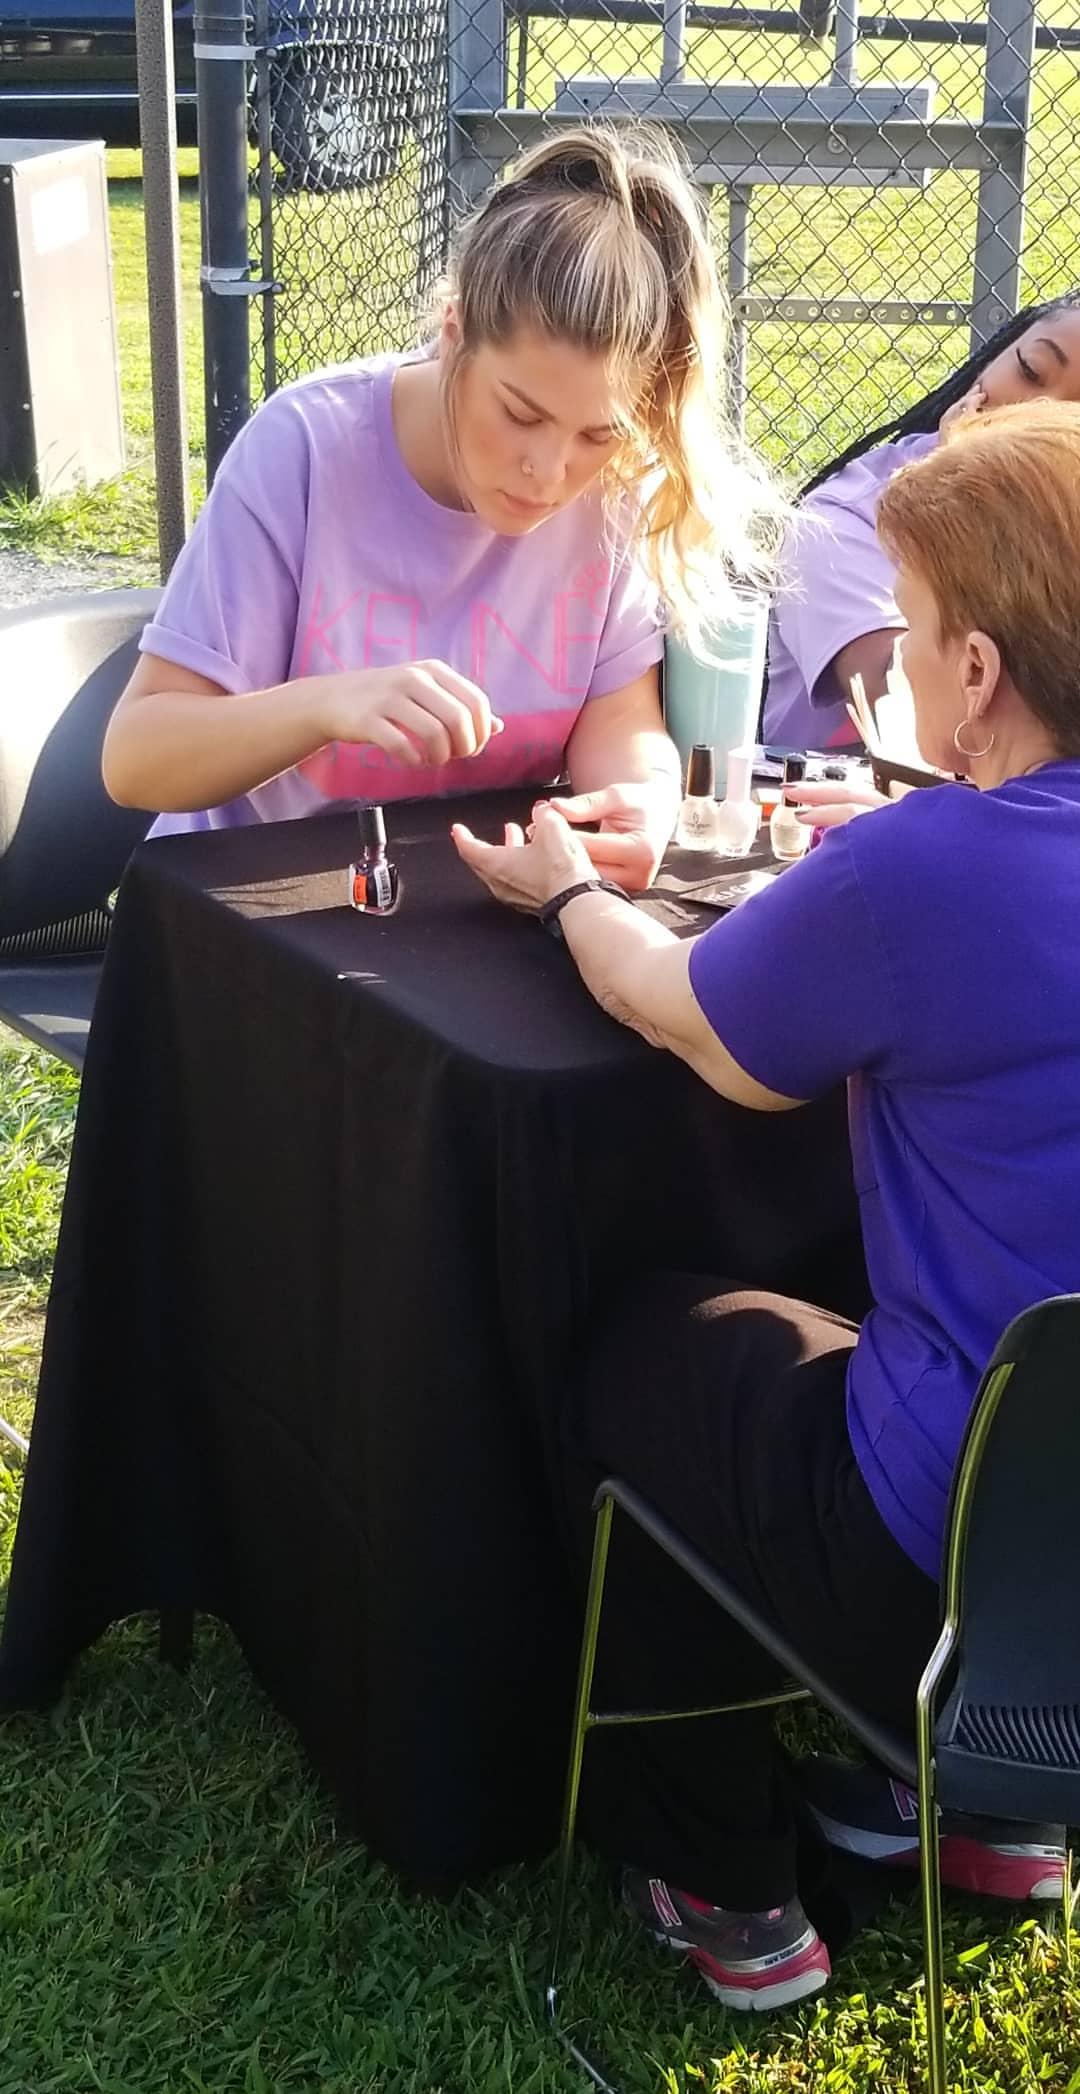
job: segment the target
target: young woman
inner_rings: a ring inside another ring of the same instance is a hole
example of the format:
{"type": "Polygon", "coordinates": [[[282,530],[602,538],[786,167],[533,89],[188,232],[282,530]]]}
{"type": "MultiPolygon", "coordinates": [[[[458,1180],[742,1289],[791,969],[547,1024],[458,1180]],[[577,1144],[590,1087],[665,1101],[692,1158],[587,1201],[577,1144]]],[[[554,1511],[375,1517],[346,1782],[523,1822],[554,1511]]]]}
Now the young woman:
{"type": "Polygon", "coordinates": [[[1080,401],[1080,292],[1072,292],[1047,304],[1030,307],[1014,317],[942,385],[904,413],[859,439],[808,484],[790,529],[782,565],[781,587],[771,622],[762,734],[767,742],[781,747],[821,749],[856,745],[857,736],[845,708],[856,675],[871,699],[883,693],[903,620],[895,596],[895,567],[875,534],[876,503],[894,471],[933,450],[945,426],[968,413],[1044,397],[1080,401]]]}
{"type": "MultiPolygon", "coordinates": [[[[886,1723],[912,1730],[915,1686],[937,1634],[940,1557],[950,1482],[978,1379],[1006,1323],[1036,1300],[1080,1286],[1080,842],[1080,406],[1044,403],[974,418],[890,482],[877,512],[906,629],[901,649],[925,761],[964,772],[979,790],[944,782],[831,831],[809,856],[698,939],[683,942],[600,886],[579,840],[555,811],[538,809],[530,845],[486,846],[458,828],[458,849],[498,897],[535,909],[554,899],[570,958],[603,1008],[682,1058],[721,1096],[751,1110],[784,1111],[848,1078],[852,1148],[873,1306],[859,1330],[813,1307],[693,1273],[627,1274],[632,1289],[597,1333],[586,1364],[571,1501],[587,1549],[591,1490],[612,1472],[639,1488],[836,1686],[886,1723]]],[[[607,1733],[599,1742],[589,1822],[596,1842],[626,1865],[625,1897],[660,1941],[689,1952],[716,1995],[733,2007],[781,2006],[825,1984],[829,1957],[799,1902],[792,1804],[765,1712],[607,1733]]],[[[622,1534],[611,1559],[600,1693],[609,1705],[691,1706],[771,1692],[776,1668],[647,1542],[622,1534]]],[[[944,1818],[943,1880],[1012,1899],[1058,1897],[1064,1877],[1064,1829],[944,1818]]],[[[803,1784],[828,1840],[866,1855],[913,1862],[917,1844],[911,1794],[881,1773],[810,1761],[803,1784]]]]}
{"type": "Polygon", "coordinates": [[[569,820],[601,822],[586,846],[600,867],[644,885],[671,834],[679,793],[679,760],[663,729],[657,689],[664,617],[691,637],[725,605],[732,577],[762,573],[780,510],[763,477],[736,456],[721,414],[725,316],[700,205],[676,155],[662,140],[588,129],[553,138],[523,157],[461,232],[436,342],[413,354],[381,356],[308,378],[271,397],[234,442],[142,644],[141,660],[111,722],[104,753],[104,780],[116,800],[166,811],[153,833],[304,815],[343,801],[444,794],[570,776],[569,820]]]}

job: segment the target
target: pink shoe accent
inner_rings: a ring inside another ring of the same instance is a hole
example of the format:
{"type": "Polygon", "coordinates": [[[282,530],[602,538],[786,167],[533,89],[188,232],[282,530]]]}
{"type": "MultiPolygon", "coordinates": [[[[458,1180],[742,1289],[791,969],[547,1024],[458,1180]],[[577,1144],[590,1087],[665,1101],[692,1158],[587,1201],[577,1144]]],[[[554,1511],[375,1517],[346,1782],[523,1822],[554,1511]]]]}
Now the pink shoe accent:
{"type": "Polygon", "coordinates": [[[940,1862],[942,1882],[952,1888],[1015,1902],[1060,1900],[1063,1894],[1065,1863],[1060,1853],[1052,1849],[1012,1852],[1005,1846],[993,1846],[950,1833],[942,1836],[940,1843],[940,1862]]]}
{"type": "Polygon", "coordinates": [[[751,1970],[741,1967],[733,1970],[699,1947],[690,1949],[688,1959],[723,2000],[733,1995],[751,1998],[758,2007],[791,2003],[821,1988],[831,1976],[831,1963],[826,1945],[815,1933],[812,1942],[798,1954],[778,1956],[773,1965],[751,1970]]]}

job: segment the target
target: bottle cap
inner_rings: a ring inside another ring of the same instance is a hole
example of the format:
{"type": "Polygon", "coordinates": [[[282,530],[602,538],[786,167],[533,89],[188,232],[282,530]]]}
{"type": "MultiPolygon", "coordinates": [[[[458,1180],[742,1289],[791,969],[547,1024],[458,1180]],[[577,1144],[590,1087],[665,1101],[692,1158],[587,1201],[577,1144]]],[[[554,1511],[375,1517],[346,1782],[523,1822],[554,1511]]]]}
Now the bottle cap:
{"type": "Polygon", "coordinates": [[[750,800],[754,751],[752,747],[743,747],[729,751],[727,757],[726,801],[738,805],[748,804],[750,800]]]}
{"type": "Polygon", "coordinates": [[[360,805],[357,810],[357,818],[361,845],[365,848],[383,849],[386,843],[386,833],[384,816],[382,807],[376,804],[360,805]]]}
{"type": "Polygon", "coordinates": [[[805,778],[807,767],[807,758],[803,755],[789,755],[784,757],[783,776],[784,786],[800,782],[805,778]]]}
{"type": "Polygon", "coordinates": [[[713,797],[715,793],[715,760],[713,748],[709,745],[695,744],[689,759],[686,788],[687,796],[700,797],[713,797]]]}

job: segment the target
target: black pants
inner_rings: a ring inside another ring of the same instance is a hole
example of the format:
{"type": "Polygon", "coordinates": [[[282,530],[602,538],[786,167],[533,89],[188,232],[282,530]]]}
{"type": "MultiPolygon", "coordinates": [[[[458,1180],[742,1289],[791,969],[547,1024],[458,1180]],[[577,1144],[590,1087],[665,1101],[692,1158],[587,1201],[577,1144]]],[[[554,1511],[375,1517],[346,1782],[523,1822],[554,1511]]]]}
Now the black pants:
{"type": "MultiPolygon", "coordinates": [[[[856,1328],[824,1311],[695,1276],[662,1273],[636,1289],[605,1321],[590,1351],[568,1469],[575,1548],[584,1562],[591,1546],[590,1496],[602,1475],[616,1474],[647,1496],[723,1574],[795,1644],[811,1665],[869,1712],[911,1733],[915,1686],[938,1631],[937,1587],[905,1555],[880,1520],[855,1462],[845,1423],[845,1372],[856,1328]]],[[[770,1711],[596,1733],[586,1752],[582,1829],[611,1860],[632,1862],[703,1898],[739,1910],[761,1910],[784,1902],[797,1889],[795,1826],[770,1711]]],[[[779,1683],[778,1667],[616,1510],[594,1699],[605,1706],[691,1706],[767,1692],[779,1683]]]]}

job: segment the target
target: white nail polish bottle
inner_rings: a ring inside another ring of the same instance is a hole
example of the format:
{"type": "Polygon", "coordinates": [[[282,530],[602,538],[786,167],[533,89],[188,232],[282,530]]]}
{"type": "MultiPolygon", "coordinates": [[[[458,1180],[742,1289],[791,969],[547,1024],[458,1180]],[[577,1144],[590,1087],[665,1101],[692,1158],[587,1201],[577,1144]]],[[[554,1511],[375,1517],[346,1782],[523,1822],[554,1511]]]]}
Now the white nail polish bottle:
{"type": "Polygon", "coordinates": [[[751,795],[753,748],[745,747],[729,751],[727,758],[727,785],[725,797],[716,807],[716,833],[715,850],[722,855],[743,856],[750,851],[757,837],[761,811],[751,795]]]}
{"type": "MultiPolygon", "coordinates": [[[[784,861],[793,861],[805,854],[810,845],[811,827],[799,820],[796,809],[782,797],[778,803],[770,819],[770,843],[775,858],[784,861]]],[[[805,756],[789,756],[784,759],[783,788],[799,783],[804,779],[807,766],[805,756]]]]}
{"type": "Polygon", "coordinates": [[[719,811],[715,799],[715,762],[713,749],[707,745],[694,745],[688,764],[686,795],[681,806],[675,830],[675,842],[680,848],[711,853],[717,850],[717,819],[719,811]]]}

